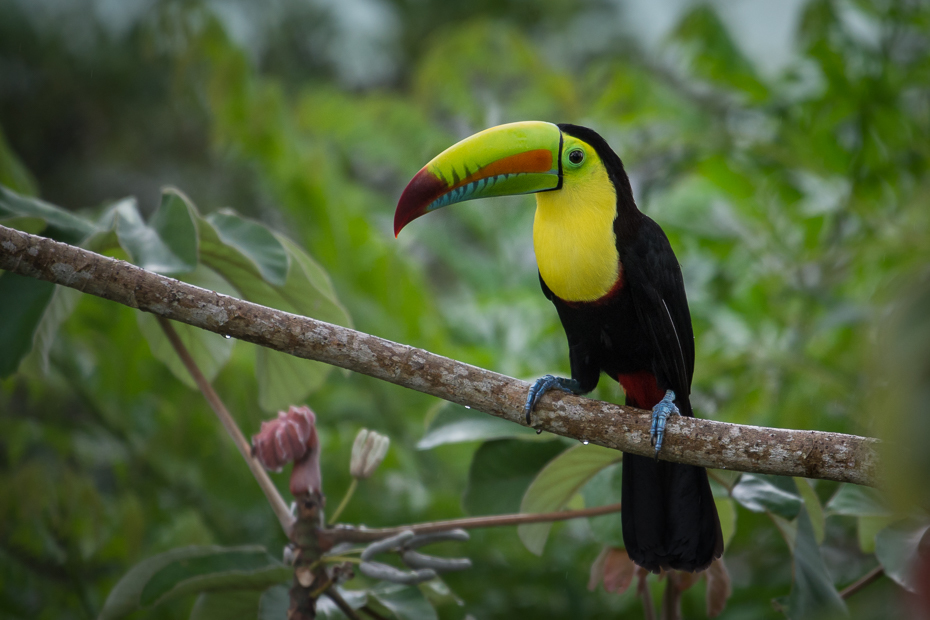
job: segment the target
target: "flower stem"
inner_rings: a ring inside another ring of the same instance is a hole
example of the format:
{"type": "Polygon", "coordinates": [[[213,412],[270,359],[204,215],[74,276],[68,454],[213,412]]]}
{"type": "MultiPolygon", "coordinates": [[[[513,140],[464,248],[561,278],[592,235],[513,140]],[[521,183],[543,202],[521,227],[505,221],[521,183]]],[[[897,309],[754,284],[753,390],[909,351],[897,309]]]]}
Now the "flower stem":
{"type": "Polygon", "coordinates": [[[174,328],[168,320],[162,317],[156,317],[159,323],[173,347],[207,401],[232,439],[266,497],[286,534],[289,535],[295,520],[287,505],[260,463],[252,456],[250,445],[218,395],[201,372],[174,328]]]}
{"type": "Polygon", "coordinates": [[[358,485],[358,478],[353,477],[351,483],[338,506],[329,520],[329,525],[333,525],[337,520],[352,497],[358,485]]]}

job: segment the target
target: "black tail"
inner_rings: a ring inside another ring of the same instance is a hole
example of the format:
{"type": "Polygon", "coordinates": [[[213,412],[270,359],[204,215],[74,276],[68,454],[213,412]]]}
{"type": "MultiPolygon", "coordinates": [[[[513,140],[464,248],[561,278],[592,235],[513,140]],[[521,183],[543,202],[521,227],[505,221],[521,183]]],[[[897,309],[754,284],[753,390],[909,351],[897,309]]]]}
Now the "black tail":
{"type": "Polygon", "coordinates": [[[686,571],[702,570],[723,553],[723,539],[719,520],[705,469],[696,466],[660,461],[653,458],[624,453],[622,479],[622,507],[621,512],[624,542],[630,558],[637,564],[653,572],[669,568],[686,571]]]}

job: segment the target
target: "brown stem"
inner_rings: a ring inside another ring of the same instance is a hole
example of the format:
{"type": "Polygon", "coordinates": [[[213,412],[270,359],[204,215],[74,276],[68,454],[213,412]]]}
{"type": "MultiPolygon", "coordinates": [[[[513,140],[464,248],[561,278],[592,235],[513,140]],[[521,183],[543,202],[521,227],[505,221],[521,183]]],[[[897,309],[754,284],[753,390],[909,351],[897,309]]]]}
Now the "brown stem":
{"type": "Polygon", "coordinates": [[[648,575],[644,575],[640,583],[639,592],[642,600],[644,611],[644,620],[656,620],[656,616],[655,609],[648,583],[648,575]]]}
{"type": "Polygon", "coordinates": [[[251,447],[218,395],[201,372],[174,328],[167,319],[159,316],[157,320],[179,357],[238,449],[266,497],[286,534],[290,533],[294,519],[282,497],[262,466],[251,454],[251,447]]]}
{"type": "Polygon", "coordinates": [[[383,539],[407,530],[420,534],[447,531],[453,529],[473,529],[549,522],[604,515],[620,511],[622,504],[617,503],[604,506],[584,509],[528,514],[524,513],[455,519],[407,525],[389,528],[367,529],[360,529],[349,526],[343,526],[321,531],[319,535],[334,544],[340,542],[369,542],[383,539]]]}
{"type": "Polygon", "coordinates": [[[387,618],[377,612],[369,606],[365,605],[360,609],[370,616],[376,620],[388,620],[387,618]]]}
{"type": "Polygon", "coordinates": [[[682,591],[680,587],[680,577],[671,571],[666,574],[666,588],[663,597],[662,607],[660,611],[660,620],[681,620],[681,599],[682,591]]]}
{"type": "MultiPolygon", "coordinates": [[[[350,329],[283,312],[186,284],[76,247],[0,226],[0,269],[61,284],[141,310],[304,358],[325,362],[455,402],[523,425],[523,409],[528,383],[350,329]]],[[[875,486],[878,481],[877,440],[835,433],[757,427],[675,416],[668,421],[662,459],[710,468],[824,479],[875,486]]],[[[651,413],[554,391],[546,395],[535,411],[534,422],[538,429],[647,457],[654,454],[650,441],[651,413]]]]}
{"type": "Polygon", "coordinates": [[[846,599],[850,597],[877,580],[884,574],[884,570],[882,566],[878,565],[855,582],[843,589],[840,593],[841,598],[846,599]]]}

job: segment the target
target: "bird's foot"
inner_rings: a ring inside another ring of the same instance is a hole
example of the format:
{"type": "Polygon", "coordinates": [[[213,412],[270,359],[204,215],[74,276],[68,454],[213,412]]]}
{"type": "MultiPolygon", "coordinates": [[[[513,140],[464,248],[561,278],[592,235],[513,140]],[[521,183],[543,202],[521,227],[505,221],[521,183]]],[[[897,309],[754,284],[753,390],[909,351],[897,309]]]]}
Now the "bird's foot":
{"type": "Polygon", "coordinates": [[[546,392],[552,389],[557,389],[577,395],[582,393],[580,385],[576,380],[549,375],[545,375],[535,381],[529,390],[524,408],[527,424],[531,426],[531,413],[542,397],[546,392]]]}
{"type": "Polygon", "coordinates": [[[675,396],[674,391],[668,390],[662,400],[652,408],[652,423],[650,433],[652,444],[655,448],[655,454],[657,459],[662,446],[667,418],[672,415],[680,415],[679,408],[674,404],[675,396]]]}

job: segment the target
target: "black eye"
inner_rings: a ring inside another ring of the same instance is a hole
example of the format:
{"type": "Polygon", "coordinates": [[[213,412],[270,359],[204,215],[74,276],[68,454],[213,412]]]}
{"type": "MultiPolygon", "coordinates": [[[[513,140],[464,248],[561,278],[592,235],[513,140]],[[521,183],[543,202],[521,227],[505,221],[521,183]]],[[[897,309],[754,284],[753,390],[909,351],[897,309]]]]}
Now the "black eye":
{"type": "Polygon", "coordinates": [[[569,161],[573,164],[577,165],[583,162],[585,156],[583,150],[579,149],[575,149],[568,154],[569,161]]]}

